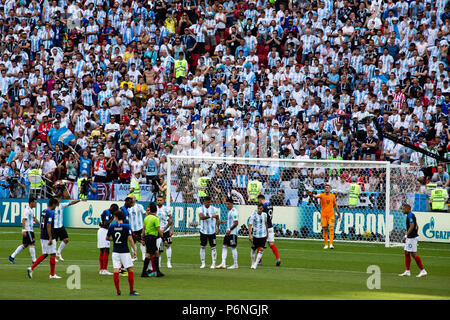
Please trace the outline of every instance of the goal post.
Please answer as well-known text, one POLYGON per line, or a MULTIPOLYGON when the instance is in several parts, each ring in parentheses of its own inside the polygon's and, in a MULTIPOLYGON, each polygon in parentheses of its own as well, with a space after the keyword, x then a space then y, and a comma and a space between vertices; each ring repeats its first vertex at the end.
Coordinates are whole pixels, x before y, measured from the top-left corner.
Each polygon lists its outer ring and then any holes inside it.
MULTIPOLYGON (((231 196, 239 212, 239 235, 248 235, 247 221, 256 208, 256 203, 249 194, 249 182, 260 181, 260 191, 274 206, 274 215, 273 220, 276 237, 299 239, 322 239, 322 229, 320 225, 320 210, 318 202, 310 195, 322 192, 325 184, 330 184, 336 196, 341 215, 341 221, 335 220, 335 239, 345 241, 357 241, 379 243, 388 246, 401 242, 404 232, 404 219, 401 210, 401 203, 407 202, 414 206, 414 198, 409 194, 410 190, 405 185, 413 185, 414 174, 407 166, 393 166, 389 162, 375 161, 361 161, 261 158, 212 157, 169 155, 167 165, 167 184, 166 203, 171 208, 174 221, 174 230, 179 234, 188 234, 199 233, 199 220, 195 210, 202 205, 202 198, 205 194, 211 197, 212 205, 220 209, 222 221, 226 219, 225 199, 231 196), (350 189, 351 184, 358 184, 360 188, 359 196, 356 204, 349 201, 350 189)), ((225 225, 221 225, 220 232, 225 232, 225 225)))

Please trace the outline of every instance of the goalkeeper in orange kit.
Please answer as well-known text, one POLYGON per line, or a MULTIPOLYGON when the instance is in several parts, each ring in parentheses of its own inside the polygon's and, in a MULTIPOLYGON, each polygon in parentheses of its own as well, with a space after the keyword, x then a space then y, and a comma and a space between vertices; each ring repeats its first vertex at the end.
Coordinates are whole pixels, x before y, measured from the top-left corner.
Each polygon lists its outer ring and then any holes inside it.
POLYGON ((340 220, 340 213, 336 203, 336 199, 335 195, 331 191, 331 186, 327 184, 325 186, 325 192, 318 195, 313 195, 314 198, 320 199, 321 217, 321 224, 323 232, 323 236, 325 244, 324 249, 334 249, 333 244, 334 236, 335 214, 334 209, 338 215, 338 219, 340 220), (329 239, 329 245, 327 244, 329 239))

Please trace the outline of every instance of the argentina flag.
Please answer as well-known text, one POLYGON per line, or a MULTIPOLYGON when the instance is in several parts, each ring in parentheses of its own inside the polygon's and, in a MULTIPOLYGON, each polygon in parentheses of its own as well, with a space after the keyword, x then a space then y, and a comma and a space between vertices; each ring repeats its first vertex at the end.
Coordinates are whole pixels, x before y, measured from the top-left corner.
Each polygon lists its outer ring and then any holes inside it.
POLYGON ((76 137, 71 131, 71 130, 66 127, 61 127, 61 128, 57 130, 58 142, 61 142, 66 145, 69 145, 70 141, 71 141, 77 138, 76 137))

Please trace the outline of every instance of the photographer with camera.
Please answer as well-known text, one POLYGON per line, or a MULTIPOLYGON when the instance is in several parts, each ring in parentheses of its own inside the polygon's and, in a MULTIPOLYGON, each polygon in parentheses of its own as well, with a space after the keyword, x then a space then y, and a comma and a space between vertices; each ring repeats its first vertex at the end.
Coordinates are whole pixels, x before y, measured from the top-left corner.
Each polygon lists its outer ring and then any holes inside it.
POLYGON ((79 199, 84 200, 82 199, 93 200, 98 200, 98 186, 94 183, 92 182, 92 178, 88 177, 88 175, 87 171, 83 170, 82 173, 82 177, 77 180, 78 188, 78 195, 79 199))
POLYGON ((4 188, 8 188, 10 192, 10 198, 22 198, 24 195, 24 191, 26 187, 24 179, 20 176, 20 169, 16 168, 13 175, 7 178, 7 181, 6 179, 7 184, 1 184, 4 188))

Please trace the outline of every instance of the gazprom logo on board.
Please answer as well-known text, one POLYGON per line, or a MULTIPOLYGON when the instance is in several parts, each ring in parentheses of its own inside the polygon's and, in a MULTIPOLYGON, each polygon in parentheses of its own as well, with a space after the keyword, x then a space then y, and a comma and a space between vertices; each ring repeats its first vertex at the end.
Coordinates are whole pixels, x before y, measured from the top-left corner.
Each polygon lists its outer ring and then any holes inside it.
POLYGON ((445 231, 443 230, 435 230, 435 222, 434 217, 430 217, 430 222, 424 225, 423 229, 423 233, 426 238, 433 239, 450 239, 450 230, 445 231))
POLYGON ((98 225, 100 222, 100 218, 96 218, 92 216, 93 214, 93 209, 92 205, 90 205, 88 210, 83 213, 82 216, 82 220, 85 225, 98 225))

